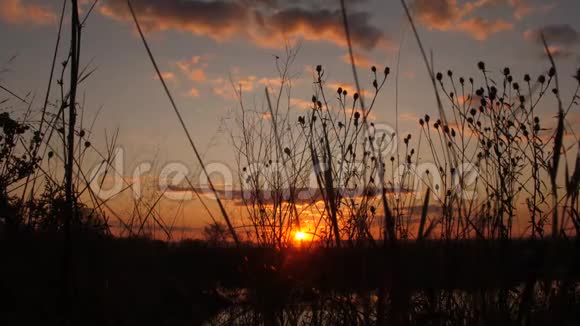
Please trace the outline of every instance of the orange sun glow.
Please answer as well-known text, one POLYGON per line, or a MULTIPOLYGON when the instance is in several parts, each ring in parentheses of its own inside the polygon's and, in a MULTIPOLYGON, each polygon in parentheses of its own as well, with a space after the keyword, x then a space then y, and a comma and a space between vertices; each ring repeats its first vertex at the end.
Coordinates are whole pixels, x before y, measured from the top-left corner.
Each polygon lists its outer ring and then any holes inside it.
POLYGON ((306 238, 306 234, 304 232, 300 231, 299 231, 295 233, 295 240, 300 241, 304 240, 306 238))

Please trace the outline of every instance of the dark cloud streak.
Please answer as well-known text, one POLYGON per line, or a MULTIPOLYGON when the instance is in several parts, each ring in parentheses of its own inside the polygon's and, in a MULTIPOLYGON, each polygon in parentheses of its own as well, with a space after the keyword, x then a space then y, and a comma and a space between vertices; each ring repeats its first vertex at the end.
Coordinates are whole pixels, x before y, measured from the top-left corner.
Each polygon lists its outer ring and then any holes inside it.
POLYGON ((524 33, 524 37, 526 40, 534 42, 541 52, 540 57, 545 58, 547 55, 545 51, 542 39, 542 35, 544 35, 552 56, 558 58, 571 58, 577 51, 577 46, 580 45, 580 33, 571 26, 567 24, 554 24, 552 25, 547 25, 537 29, 528 30, 524 33))
MULTIPOLYGON (((326 42, 345 47, 343 28, 340 12, 336 8, 326 9, 319 8, 320 4, 309 7, 303 4, 292 7, 286 6, 275 0, 246 0, 234 1, 214 0, 210 1, 194 0, 187 1, 179 0, 133 0, 138 17, 148 31, 163 31, 172 30, 186 32, 220 41, 241 37, 249 40, 255 44, 268 48, 278 48, 284 45, 284 40, 302 39, 326 42)), ((369 23, 370 14, 359 10, 352 10, 349 16, 355 45, 369 51, 380 45, 388 47, 388 41, 383 32, 369 23)), ((107 0, 100 7, 100 12, 104 15, 120 21, 130 21, 125 0, 107 0)))
POLYGON ((580 34, 574 28, 567 24, 556 24, 554 25, 547 25, 541 28, 533 30, 527 31, 525 35, 527 39, 532 40, 539 44, 542 44, 541 35, 543 34, 545 37, 547 42, 560 45, 572 45, 576 44, 580 42, 580 34))

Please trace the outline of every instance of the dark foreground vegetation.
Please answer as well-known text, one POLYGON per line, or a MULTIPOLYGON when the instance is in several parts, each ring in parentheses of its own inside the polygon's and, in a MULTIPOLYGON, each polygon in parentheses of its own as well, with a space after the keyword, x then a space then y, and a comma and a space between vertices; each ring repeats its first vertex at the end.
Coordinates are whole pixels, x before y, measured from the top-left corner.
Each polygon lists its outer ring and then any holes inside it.
POLYGON ((0 320, 6 325, 60 325, 66 312, 72 324, 87 325, 197 325, 204 322, 210 324, 331 325, 374 324, 383 312, 393 324, 424 325, 577 325, 580 321, 580 271, 578 243, 571 241, 513 241, 506 243, 479 241, 434 241, 401 243, 398 249, 344 248, 298 248, 281 250, 252 247, 211 247, 204 241, 188 241, 172 243, 142 239, 121 239, 85 234, 74 239, 70 285, 73 289, 70 310, 62 307, 62 242, 52 234, 29 234, 1 240, 0 249, 2 264, 0 271, 1 307, 0 320), (387 293, 384 303, 376 301, 381 290, 387 293), (401 318, 396 324, 394 316, 401 318))

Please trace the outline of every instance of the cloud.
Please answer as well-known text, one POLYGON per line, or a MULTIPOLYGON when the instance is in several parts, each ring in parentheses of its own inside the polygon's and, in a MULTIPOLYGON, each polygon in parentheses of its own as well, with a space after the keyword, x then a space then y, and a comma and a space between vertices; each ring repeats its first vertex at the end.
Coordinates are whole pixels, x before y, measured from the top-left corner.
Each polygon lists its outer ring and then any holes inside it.
MULTIPOLYGON (((289 201, 291 192, 287 189, 283 189, 279 192, 266 190, 262 190, 254 191, 253 189, 239 190, 225 190, 217 189, 218 196, 223 199, 234 201, 236 205, 244 205, 244 200, 251 202, 259 197, 265 205, 274 203, 274 199, 281 199, 274 196, 282 196, 282 201, 289 201)), ((318 188, 306 187, 299 187, 294 189, 295 195, 292 202, 296 204, 313 204, 324 199, 318 188)), ((380 192, 379 188, 370 186, 365 189, 361 188, 352 189, 350 188, 342 188, 338 191, 343 191, 344 196, 348 198, 362 198, 362 196, 379 196, 380 192)), ((205 187, 196 187, 168 185, 167 191, 177 193, 190 192, 194 190, 200 194, 214 198, 211 190, 205 187)), ((409 189, 396 190, 391 187, 386 187, 385 190, 388 194, 394 194, 400 191, 404 193, 410 193, 409 189)))
MULTIPOLYGON (((265 47, 276 47, 280 45, 280 39, 302 38, 309 41, 325 41, 346 48, 346 39, 340 11, 323 9, 313 10, 308 10, 300 8, 290 8, 278 11, 271 15, 264 15, 256 13, 256 21, 258 28, 251 32, 254 42, 265 47)), ((389 43, 384 34, 377 28, 369 24, 370 14, 362 12, 355 12, 348 15, 351 37, 355 46, 361 47, 366 50, 371 50, 378 46, 389 47, 389 43)))
MULTIPOLYGON (((359 53, 354 53, 354 58, 356 65, 365 68, 369 68, 374 65, 376 66, 376 64, 368 57, 359 53)), ((342 61, 348 64, 352 64, 351 63, 350 55, 347 53, 340 57, 342 61)))
MULTIPOLYGON (((220 1, 185 1, 163 0, 142 0, 133 2, 133 6, 143 28, 150 31, 162 31, 173 30, 191 33, 197 35, 205 35, 217 40, 222 40, 230 37, 236 33, 240 28, 239 24, 245 22, 248 18, 247 9, 240 3, 220 1)), ((126 0, 110 0, 99 6, 99 10, 103 15, 119 21, 132 22, 126 0)))
POLYGON ((267 112, 264 112, 259 115, 260 119, 265 120, 270 120, 272 117, 271 113, 267 112))
MULTIPOLYGON (((331 95, 336 98, 338 89, 341 88, 342 90, 347 92, 347 98, 352 101, 352 97, 357 91, 356 85, 347 83, 337 82, 331 81, 327 81, 325 84, 326 88, 329 89, 331 95)), ((372 96, 374 93, 374 89, 372 85, 362 83, 360 86, 361 87, 359 95, 363 97, 372 96)), ((372 115, 368 117, 374 116, 372 115)))
POLYGON ((190 97, 199 97, 200 94, 198 89, 194 87, 192 87, 187 93, 186 95, 190 97))
POLYGON ((21 0, 2 0, 0 3, 0 18, 1 20, 10 24, 26 24, 45 25, 53 23, 56 21, 56 14, 51 9, 44 6, 32 4, 23 4, 21 0))
MULTIPOLYGON (((211 80, 212 92, 226 100, 238 100, 239 92, 243 96, 248 93, 256 91, 264 92, 264 88, 267 87, 270 92, 277 92, 283 83, 280 77, 260 77, 253 75, 245 75, 247 76, 240 75, 239 69, 235 68, 232 72, 229 79, 219 78, 211 80)), ((284 84, 300 82, 297 80, 290 80, 287 79, 284 84)))
POLYGON ((291 97, 290 102, 291 107, 295 107, 302 110, 310 109, 313 107, 313 103, 310 101, 304 100, 300 98, 292 98, 291 97))
MULTIPOLYGON (((352 95, 357 92, 356 87, 355 85, 347 84, 348 83, 332 82, 327 82, 326 85, 327 88, 332 91, 335 96, 337 91, 339 87, 343 90, 346 90, 348 95, 352 95)), ((364 89, 360 91, 364 93, 364 89)))
POLYGON ((543 34, 549 44, 567 45, 571 45, 580 42, 580 34, 574 28, 567 24, 555 24, 553 25, 547 25, 538 29, 529 30, 524 33, 524 37, 528 40, 533 41, 539 44, 542 44, 541 35, 543 34))
POLYGON ((565 58, 571 57, 576 52, 578 44, 580 46, 580 33, 568 24, 556 24, 552 25, 547 25, 537 29, 527 30, 524 34, 524 39, 535 43, 540 50, 539 51, 540 57, 544 58, 547 54, 545 53, 544 46, 542 39, 542 35, 544 35, 550 51, 554 57, 565 58))
POLYGON ((192 81, 201 82, 206 80, 206 75, 204 69, 208 65, 200 65, 200 56, 195 56, 190 59, 182 61, 178 61, 176 64, 179 70, 192 81))
MULTIPOLYGON (((282 81, 284 81, 279 77, 274 77, 270 78, 264 77, 258 80, 258 83, 264 86, 271 87, 279 87, 282 85, 282 81)), ((288 80, 286 80, 283 82, 288 82, 288 80)))
POLYGON ((523 0, 509 0, 509 4, 514 8, 514 12, 513 17, 520 20, 527 16, 531 15, 535 13, 545 13, 553 9, 555 5, 552 3, 540 5, 533 5, 528 3, 523 0))
POLYGON ((219 96, 227 100, 234 100, 238 98, 238 94, 237 93, 241 92, 242 94, 253 91, 255 82, 258 80, 256 76, 251 75, 246 77, 228 80, 222 78, 218 78, 211 81, 212 85, 212 90, 214 94, 219 96))
POLYGON ((416 123, 418 122, 420 118, 421 117, 416 114, 412 113, 400 113, 398 117, 399 119, 399 121, 406 122, 411 122, 416 123))
MULTIPOLYGON (((572 50, 555 46, 549 46, 550 53, 551 53, 553 57, 560 58, 568 58, 574 55, 575 54, 572 50)), ((548 54, 543 53, 546 55, 548 54)))
MULTIPOLYGON (((174 73, 170 72, 162 72, 161 74, 162 78, 166 81, 175 81, 176 79, 176 77, 174 73)), ((159 76, 158 75, 154 75, 154 79, 157 80, 159 80, 159 76)))
POLYGON ((480 0, 459 4, 457 0, 417 0, 413 3, 412 7, 420 23, 431 29, 442 31, 453 31, 466 33, 475 39, 482 41, 497 33, 513 29, 513 23, 501 19, 489 20, 478 16, 468 17, 478 10, 487 6, 493 5, 504 2, 506 0, 480 0))
POLYGON ((408 71, 404 71, 402 75, 407 79, 410 80, 415 80, 417 75, 416 74, 415 72, 411 70, 406 70, 408 71))
MULTIPOLYGON (((345 39, 341 13, 338 9, 313 9, 280 7, 276 1, 260 1, 252 0, 236 1, 214 0, 205 1, 199 0, 180 1, 172 0, 142 0, 134 2, 134 7, 143 28, 149 31, 179 31, 210 38, 217 41, 223 41, 242 37, 261 47, 270 48, 279 48, 284 45, 284 39, 292 42, 298 39, 304 39, 310 41, 322 41, 345 47, 345 39)), ((353 43, 357 46, 367 50, 380 46, 389 46, 389 42, 382 31, 369 23, 370 15, 360 11, 348 14, 353 43)), ((125 0, 108 0, 98 8, 103 15, 119 21, 132 22, 125 0)))
POLYGON ((425 25, 431 28, 441 30, 449 30, 452 26, 454 21, 456 21, 461 18, 457 4, 455 0, 416 0, 413 4, 413 8, 420 22, 425 25))
POLYGON ((474 18, 462 21, 457 25, 456 25, 459 30, 469 33, 474 39, 481 41, 486 40, 490 35, 498 33, 503 31, 507 31, 513 29, 513 24, 502 20, 496 20, 492 21, 483 19, 479 17, 474 18))

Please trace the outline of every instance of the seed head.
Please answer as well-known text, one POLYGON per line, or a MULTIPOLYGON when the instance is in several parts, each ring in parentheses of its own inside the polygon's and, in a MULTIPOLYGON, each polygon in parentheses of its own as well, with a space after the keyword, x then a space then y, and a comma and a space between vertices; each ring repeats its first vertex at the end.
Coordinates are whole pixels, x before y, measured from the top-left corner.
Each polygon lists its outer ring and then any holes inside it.
POLYGON ((546 80, 545 76, 544 75, 540 75, 538 78, 538 82, 542 84, 544 84, 546 80))

